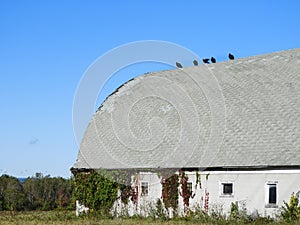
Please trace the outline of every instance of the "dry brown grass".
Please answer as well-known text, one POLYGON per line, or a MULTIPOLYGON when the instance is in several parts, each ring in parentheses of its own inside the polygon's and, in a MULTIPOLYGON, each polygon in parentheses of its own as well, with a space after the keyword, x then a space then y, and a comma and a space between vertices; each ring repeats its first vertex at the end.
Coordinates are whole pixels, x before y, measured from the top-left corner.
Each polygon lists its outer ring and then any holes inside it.
MULTIPOLYGON (((26 211, 20 212, 0 211, 0 225, 40 225, 44 224, 57 225, 133 225, 131 224, 138 225, 195 225, 222 224, 227 225, 235 224, 233 225, 248 224, 255 224, 260 225, 264 224, 275 225, 287 224, 287 223, 278 221, 277 223, 261 218, 254 221, 232 220, 227 220, 208 217, 204 218, 178 218, 170 220, 164 221, 158 219, 156 220, 149 218, 142 218, 138 217, 134 218, 116 218, 118 219, 104 218, 97 214, 78 217, 75 216, 75 211, 69 211, 65 210, 63 211, 26 211)), ((292 224, 300 224, 299 221, 292 224)))
POLYGON ((44 224, 57 225, 110 225, 129 225, 133 224, 142 225, 172 225, 199 224, 199 222, 185 221, 181 220, 177 221, 174 220, 166 221, 147 219, 135 218, 121 219, 111 219, 99 218, 88 216, 81 217, 77 218, 74 211, 29 211, 24 212, 0 212, 0 224, 7 225, 19 224, 22 225, 40 225, 44 224))

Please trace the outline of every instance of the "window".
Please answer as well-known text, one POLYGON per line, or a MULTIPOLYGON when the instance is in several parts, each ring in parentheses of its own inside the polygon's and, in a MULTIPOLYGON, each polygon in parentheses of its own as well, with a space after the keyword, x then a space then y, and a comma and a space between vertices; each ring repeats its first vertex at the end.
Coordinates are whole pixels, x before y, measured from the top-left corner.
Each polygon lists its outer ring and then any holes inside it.
POLYGON ((148 194, 149 189, 148 182, 141 182, 141 195, 143 196, 147 196, 148 194))
POLYGON ((272 204, 276 204, 276 198, 277 200, 276 191, 276 184, 270 184, 269 187, 269 203, 272 204))
POLYGON ((278 192, 277 188, 278 190, 277 186, 277 182, 267 182, 266 187, 266 199, 265 197, 266 201, 266 206, 267 208, 278 207, 277 204, 278 204, 277 200, 278 202, 277 190, 278 192))
POLYGON ((234 187, 232 182, 221 182, 220 187, 220 195, 223 196, 233 196, 234 192, 234 187))
POLYGON ((231 183, 224 183, 223 186, 223 194, 227 195, 231 195, 233 192, 233 184, 231 183))
POLYGON ((189 193, 189 195, 192 195, 192 182, 187 182, 187 189, 189 193))

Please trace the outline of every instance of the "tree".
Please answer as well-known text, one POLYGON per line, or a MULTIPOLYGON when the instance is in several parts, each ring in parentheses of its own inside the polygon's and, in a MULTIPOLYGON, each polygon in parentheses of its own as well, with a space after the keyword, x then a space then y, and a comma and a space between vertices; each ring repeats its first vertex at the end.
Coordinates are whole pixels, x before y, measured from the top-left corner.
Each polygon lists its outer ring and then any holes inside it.
POLYGON ((57 208, 61 208, 68 207, 71 203, 73 188, 74 183, 72 178, 66 179, 60 177, 56 177, 52 178, 48 175, 49 176, 44 176, 40 173, 36 173, 36 177, 27 178, 23 185, 28 200, 30 204, 30 209, 51 210, 57 208))
POLYGON ((22 210, 26 208, 27 204, 27 202, 25 194, 22 186, 18 179, 14 177, 6 175, 2 175, 0 178, 0 209, 3 210, 22 210))

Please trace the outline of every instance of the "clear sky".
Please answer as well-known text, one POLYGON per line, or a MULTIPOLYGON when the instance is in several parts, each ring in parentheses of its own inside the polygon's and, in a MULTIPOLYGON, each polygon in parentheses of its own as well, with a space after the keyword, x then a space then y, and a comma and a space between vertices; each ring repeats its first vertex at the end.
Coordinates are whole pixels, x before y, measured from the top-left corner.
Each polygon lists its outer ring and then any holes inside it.
MULTIPOLYGON (((0 124, 0 175, 4 173, 19 177, 33 176, 37 171, 54 176, 70 177, 69 169, 75 161, 79 149, 74 138, 72 122, 72 109, 74 96, 81 77, 92 62, 111 49, 123 44, 143 40, 160 40, 173 42, 190 49, 202 57, 214 56, 219 61, 226 60, 228 52, 232 52, 237 58, 300 47, 300 31, 299 27, 300 17, 300 1, 267 0, 235 1, 173 1, 73 1, 60 0, 46 1, 29 1, 4 0, 0 2, 0 124)), ((98 107, 108 94, 129 78, 154 70, 166 69, 165 65, 147 63, 128 68, 114 75, 103 90, 97 101, 98 107)))

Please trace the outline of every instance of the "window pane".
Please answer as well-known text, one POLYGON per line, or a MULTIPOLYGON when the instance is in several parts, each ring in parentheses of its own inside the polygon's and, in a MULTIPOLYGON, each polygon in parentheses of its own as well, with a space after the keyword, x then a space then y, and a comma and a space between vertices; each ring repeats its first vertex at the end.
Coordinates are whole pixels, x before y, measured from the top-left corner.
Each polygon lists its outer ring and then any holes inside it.
POLYGON ((142 182, 141 187, 142 191, 142 195, 148 195, 148 182, 142 182))
POLYGON ((190 196, 192 193, 192 182, 188 182, 187 184, 187 188, 189 192, 190 196))
POLYGON ((232 194, 233 192, 233 184, 231 183, 224 183, 223 186, 223 194, 232 194))
POLYGON ((276 204, 276 197, 277 199, 276 192, 276 185, 269 185, 269 203, 272 204, 276 204))

